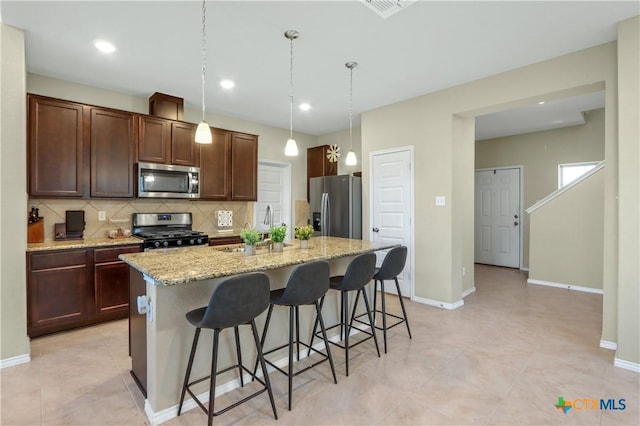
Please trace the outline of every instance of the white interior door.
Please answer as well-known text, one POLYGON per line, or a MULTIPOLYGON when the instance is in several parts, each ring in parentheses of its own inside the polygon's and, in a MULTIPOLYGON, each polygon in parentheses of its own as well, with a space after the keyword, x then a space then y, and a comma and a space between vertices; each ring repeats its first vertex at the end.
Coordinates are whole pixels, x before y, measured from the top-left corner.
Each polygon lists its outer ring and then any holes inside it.
MULTIPOLYGON (((371 154, 371 197, 370 201, 371 225, 370 235, 372 241, 396 243, 407 246, 409 250, 405 267, 402 274, 398 277, 402 294, 406 297, 413 297, 412 272, 412 246, 411 242, 412 228, 413 195, 411 161, 413 151, 409 148, 402 148, 394 151, 375 152, 371 154)), ((379 267, 387 251, 376 251, 379 267)), ((395 286, 388 282, 385 286, 385 291, 396 294, 395 286)))
POLYGON ((475 172, 475 262, 479 263, 518 268, 520 264, 520 180, 520 168, 510 168, 508 169, 484 170, 475 172))
POLYGON ((291 214, 291 168, 290 164, 282 163, 264 162, 260 161, 258 165, 258 195, 254 210, 254 225, 256 229, 263 231, 268 231, 269 225, 264 223, 265 219, 267 205, 271 205, 273 213, 273 222, 274 226, 283 223, 287 225, 290 240, 292 227, 291 214))

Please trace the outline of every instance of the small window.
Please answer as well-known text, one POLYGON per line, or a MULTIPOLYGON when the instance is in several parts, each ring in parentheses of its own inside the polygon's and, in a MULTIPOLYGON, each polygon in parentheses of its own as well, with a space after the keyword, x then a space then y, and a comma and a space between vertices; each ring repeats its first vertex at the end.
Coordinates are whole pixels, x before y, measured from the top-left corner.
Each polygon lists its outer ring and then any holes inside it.
POLYGON ((568 185, 588 172, 597 166, 598 162, 584 162, 580 163, 574 163, 560 164, 558 171, 558 189, 568 185))

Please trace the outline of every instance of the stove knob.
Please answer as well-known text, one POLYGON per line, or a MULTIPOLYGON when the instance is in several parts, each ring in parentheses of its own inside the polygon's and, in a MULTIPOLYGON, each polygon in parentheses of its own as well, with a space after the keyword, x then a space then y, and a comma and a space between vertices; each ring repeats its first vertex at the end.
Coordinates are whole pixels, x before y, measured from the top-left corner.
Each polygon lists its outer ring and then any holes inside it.
POLYGON ((177 240, 176 244, 179 246, 183 245, 182 244, 182 240, 177 240))
POLYGON ((202 238, 197 238, 196 242, 197 242, 198 245, 202 244, 203 240, 202 242, 202 238))
POLYGON ((168 247, 169 243, 168 241, 163 241, 162 244, 164 247, 168 247))
POLYGON ((155 243, 154 241, 154 246, 155 248, 159 248, 160 246, 160 242, 156 241, 155 243))
POLYGON ((195 239, 190 239, 189 242, 192 246, 193 245, 195 244, 195 239))

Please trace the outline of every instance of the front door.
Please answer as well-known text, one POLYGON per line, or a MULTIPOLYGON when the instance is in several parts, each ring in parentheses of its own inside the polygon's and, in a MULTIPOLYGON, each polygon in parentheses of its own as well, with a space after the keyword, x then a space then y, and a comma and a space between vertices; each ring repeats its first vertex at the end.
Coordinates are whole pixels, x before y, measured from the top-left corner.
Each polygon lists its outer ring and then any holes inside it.
MULTIPOLYGON (((371 198, 370 202, 371 220, 370 241, 379 242, 389 242, 401 244, 409 248, 406 264, 402 274, 398 278, 401 291, 404 297, 413 297, 411 250, 412 202, 413 192, 412 187, 411 152, 410 148, 399 148, 398 150, 372 153, 371 160, 371 198)), ((379 267, 385 255, 387 251, 376 251, 379 267)), ((395 285, 387 283, 384 291, 396 294, 395 285)))
POLYGON ((475 172, 475 262, 485 264, 518 268, 520 264, 520 172, 520 168, 507 168, 509 169, 481 170, 475 172))

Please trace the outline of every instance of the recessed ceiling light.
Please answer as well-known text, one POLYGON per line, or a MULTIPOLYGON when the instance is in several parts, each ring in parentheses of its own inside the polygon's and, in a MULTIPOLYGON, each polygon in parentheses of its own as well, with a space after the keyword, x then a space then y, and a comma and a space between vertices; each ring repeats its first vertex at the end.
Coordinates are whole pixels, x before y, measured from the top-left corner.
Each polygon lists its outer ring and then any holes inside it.
POLYGON ((111 43, 103 40, 98 40, 94 42, 94 46, 99 50, 104 53, 112 53, 116 50, 115 46, 111 43))
POLYGON ((300 110, 304 111, 308 111, 311 107, 308 103, 303 103, 299 105, 300 110))
POLYGON ((538 105, 542 105, 545 104, 545 101, 542 101, 538 102, 538 105))
POLYGON ((220 83, 221 86, 226 89, 230 89, 234 87, 235 85, 235 83, 233 81, 229 80, 222 80, 220 83))

